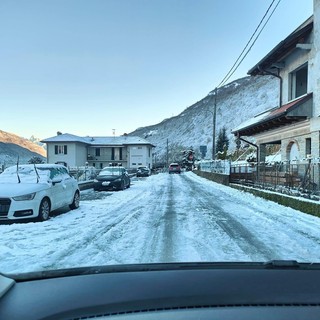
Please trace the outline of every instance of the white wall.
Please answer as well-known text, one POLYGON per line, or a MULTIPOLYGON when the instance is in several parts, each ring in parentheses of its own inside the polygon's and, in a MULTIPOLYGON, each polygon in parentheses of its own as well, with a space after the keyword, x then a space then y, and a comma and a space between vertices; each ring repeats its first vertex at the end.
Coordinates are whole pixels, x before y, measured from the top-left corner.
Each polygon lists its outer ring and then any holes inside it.
POLYGON ((84 166, 87 158, 87 149, 86 145, 77 143, 59 142, 55 142, 53 143, 47 143, 47 162, 50 163, 63 162, 67 163, 68 166, 84 166), (55 154, 55 147, 56 145, 67 146, 67 154, 55 154))
POLYGON ((75 166, 83 166, 86 164, 87 160, 87 146, 79 143, 78 142, 75 146, 75 156, 74 163, 75 161, 75 166))
POLYGON ((128 155, 128 168, 137 168, 141 166, 146 166, 151 168, 152 166, 152 149, 150 146, 140 145, 134 145, 128 147, 129 154, 128 155))

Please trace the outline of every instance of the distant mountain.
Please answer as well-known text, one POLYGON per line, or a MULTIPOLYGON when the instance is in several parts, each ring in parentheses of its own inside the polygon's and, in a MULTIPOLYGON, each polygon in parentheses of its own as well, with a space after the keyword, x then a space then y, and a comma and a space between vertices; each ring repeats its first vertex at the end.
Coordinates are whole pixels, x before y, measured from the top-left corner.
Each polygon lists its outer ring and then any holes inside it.
POLYGON ((19 163, 27 163, 32 157, 37 156, 41 158, 46 162, 46 151, 43 146, 24 138, 18 136, 12 133, 10 133, 0 130, 0 166, 4 166, 6 167, 10 165, 16 164, 19 156, 19 163))
MULTIPOLYGON (((163 120, 162 122, 154 125, 139 128, 129 134, 142 137, 146 139, 156 146, 155 151, 156 161, 165 161, 167 152, 167 140, 170 161, 177 160, 181 150, 192 147, 196 151, 196 155, 200 158, 200 146, 207 146, 207 158, 211 158, 212 151, 213 121, 213 117, 212 113, 215 99, 214 90, 204 98, 187 108, 177 116, 163 120)), ((220 128, 225 127, 230 142, 229 151, 235 151, 235 139, 231 131, 243 122, 259 113, 271 108, 278 106, 279 87, 279 83, 277 78, 270 76, 262 76, 250 77, 248 76, 232 82, 218 89, 216 105, 216 136, 217 138, 220 128)))
MULTIPOLYGON (((215 99, 214 90, 205 97, 187 108, 177 116, 166 119, 159 123, 154 125, 139 128, 129 134, 130 135, 139 136, 146 139, 157 147, 153 150, 156 162, 165 162, 167 153, 167 144, 168 142, 169 161, 179 161, 181 158, 181 151, 192 147, 196 152, 196 156, 200 158, 200 146, 207 146, 207 153, 206 158, 211 158, 212 151, 213 121, 212 111, 215 99)), ((225 126, 229 141, 229 151, 235 151, 235 139, 231 131, 243 122, 257 114, 274 107, 278 106, 279 88, 279 83, 277 78, 270 76, 258 76, 254 77, 245 77, 232 82, 218 89, 216 105, 216 138, 220 129, 225 126)), ((21 163, 29 161, 33 156, 38 155, 46 158, 46 151, 39 141, 40 140, 32 136, 29 140, 0 130, 0 166, 4 163, 16 164, 18 154, 21 163)))

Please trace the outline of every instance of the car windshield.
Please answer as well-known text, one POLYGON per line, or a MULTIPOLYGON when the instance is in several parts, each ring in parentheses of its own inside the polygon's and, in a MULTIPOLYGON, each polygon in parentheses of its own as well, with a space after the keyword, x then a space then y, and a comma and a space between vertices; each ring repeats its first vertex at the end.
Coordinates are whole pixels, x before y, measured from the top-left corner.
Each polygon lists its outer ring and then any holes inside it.
POLYGON ((319 0, 292 1, 222 0, 1 0, 0 5, 0 118, 0 273, 13 274, 95 266, 157 263, 258 262, 293 260, 300 262, 320 262, 320 22, 319 0))
POLYGON ((104 168, 104 169, 100 171, 99 175, 103 176, 104 175, 121 175, 124 171, 124 169, 115 167, 113 168, 104 168))
POLYGON ((38 182, 38 180, 42 182, 48 182, 48 181, 51 177, 51 172, 49 168, 43 167, 39 168, 39 167, 36 168, 32 165, 23 166, 19 165, 21 166, 13 166, 8 168, 1 174, 0 175, 0 183, 6 184, 7 183, 34 183, 38 182))

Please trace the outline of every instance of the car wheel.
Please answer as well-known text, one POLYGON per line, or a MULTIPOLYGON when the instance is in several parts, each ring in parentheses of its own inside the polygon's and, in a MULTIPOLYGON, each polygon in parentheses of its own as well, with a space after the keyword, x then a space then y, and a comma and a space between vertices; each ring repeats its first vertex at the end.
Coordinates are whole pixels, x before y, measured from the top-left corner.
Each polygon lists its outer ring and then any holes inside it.
POLYGON ((73 202, 69 205, 70 209, 73 209, 71 210, 79 208, 80 204, 80 194, 78 190, 77 190, 74 195, 73 202))
POLYGON ((120 188, 117 190, 124 190, 125 188, 125 184, 123 179, 121 182, 120 188))
POLYGON ((50 202, 48 198, 45 198, 41 201, 39 209, 38 220, 43 221, 45 221, 49 219, 50 215, 50 202))

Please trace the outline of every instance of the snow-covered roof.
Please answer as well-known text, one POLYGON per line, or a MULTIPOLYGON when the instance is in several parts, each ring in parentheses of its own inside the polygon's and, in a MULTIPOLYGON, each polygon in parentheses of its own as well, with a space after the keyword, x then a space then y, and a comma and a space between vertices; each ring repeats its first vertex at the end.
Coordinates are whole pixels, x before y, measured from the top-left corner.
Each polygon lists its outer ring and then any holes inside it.
POLYGON ((96 137, 95 136, 91 137, 87 136, 89 137, 84 137, 84 138, 88 144, 93 145, 150 145, 152 144, 148 141, 144 139, 137 136, 122 136, 96 137))
POLYGON ((78 142, 87 144, 88 142, 82 137, 74 135, 67 133, 63 133, 65 134, 59 134, 56 136, 45 139, 41 141, 42 143, 59 142, 78 142))
POLYGON ((310 104, 312 104, 312 99, 313 94, 309 93, 302 96, 283 105, 279 108, 275 108, 267 111, 247 120, 231 131, 236 135, 245 136, 250 136, 260 132, 272 129, 293 123, 295 122, 304 120, 311 116, 311 109, 310 104))
POLYGON ((107 136, 90 136, 82 137, 74 135, 67 133, 63 134, 59 134, 56 136, 42 140, 41 142, 45 143, 68 142, 77 142, 95 146, 100 145, 108 146, 135 145, 153 145, 148 141, 142 138, 135 136, 107 136))
POLYGON ((248 119, 232 130, 232 132, 237 132, 241 130, 242 129, 247 128, 255 124, 260 122, 263 119, 268 116, 271 112, 271 110, 268 111, 268 110, 255 116, 249 119, 248 119))

